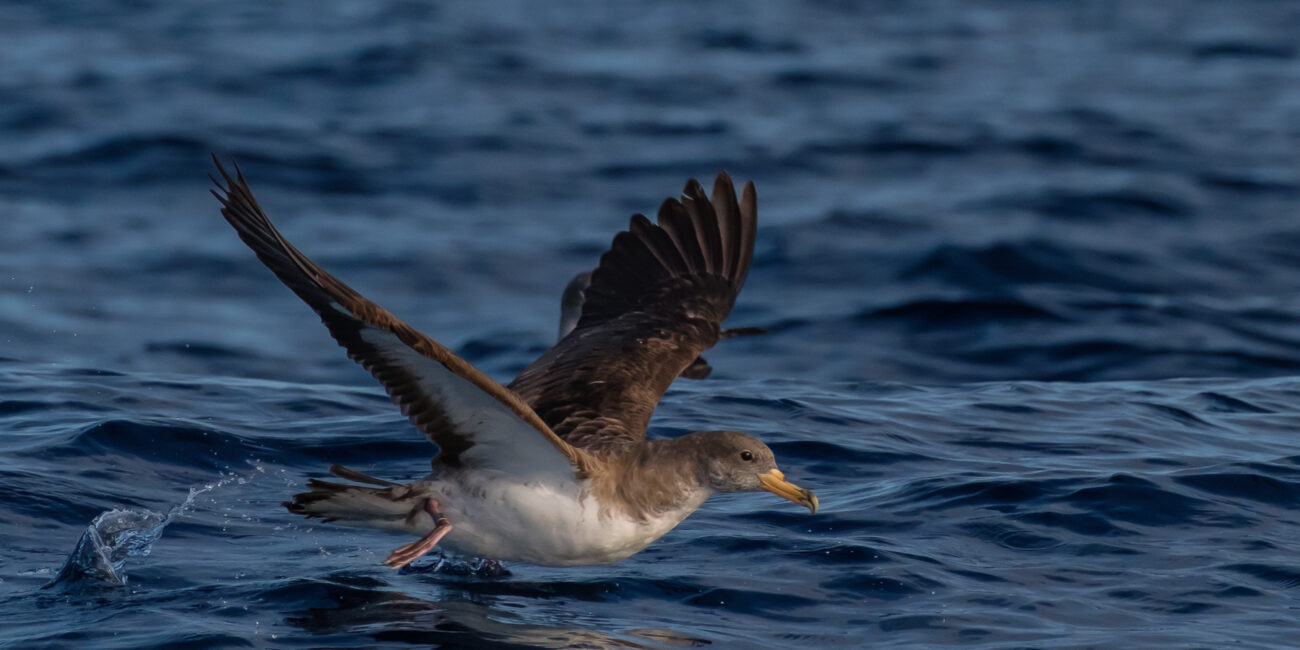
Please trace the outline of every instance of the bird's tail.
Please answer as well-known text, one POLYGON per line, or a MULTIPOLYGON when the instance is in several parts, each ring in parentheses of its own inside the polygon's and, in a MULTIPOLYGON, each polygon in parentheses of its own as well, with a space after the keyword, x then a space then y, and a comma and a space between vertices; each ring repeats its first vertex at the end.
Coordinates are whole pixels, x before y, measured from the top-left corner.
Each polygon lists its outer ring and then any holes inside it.
POLYGON ((330 471, 340 477, 381 487, 372 487, 312 479, 307 484, 309 491, 294 495, 293 500, 282 504, 292 513, 350 526, 386 529, 406 532, 432 522, 422 522, 418 520, 424 512, 423 503, 428 495, 415 484, 399 484, 372 477, 335 464, 330 471))

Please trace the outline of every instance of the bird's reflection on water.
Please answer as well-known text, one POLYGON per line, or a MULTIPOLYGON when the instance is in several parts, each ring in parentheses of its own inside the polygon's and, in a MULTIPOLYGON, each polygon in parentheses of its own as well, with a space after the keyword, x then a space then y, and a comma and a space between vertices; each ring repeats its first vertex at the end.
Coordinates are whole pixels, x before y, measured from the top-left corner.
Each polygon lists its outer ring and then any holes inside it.
POLYGON ((436 584, 431 576, 429 584, 445 591, 445 599, 435 600, 398 591, 373 578, 340 573, 321 580, 300 580, 291 587, 297 599, 314 603, 311 607, 288 613, 286 622, 313 636, 367 635, 377 643, 410 643, 444 647, 501 648, 662 648, 703 647, 711 642, 667 629, 632 629, 607 632, 571 627, 563 621, 578 618, 577 612, 555 611, 555 625, 543 624, 534 617, 522 618, 508 600, 512 596, 532 599, 540 593, 556 593, 561 586, 473 577, 449 581, 446 573, 438 573, 436 584))

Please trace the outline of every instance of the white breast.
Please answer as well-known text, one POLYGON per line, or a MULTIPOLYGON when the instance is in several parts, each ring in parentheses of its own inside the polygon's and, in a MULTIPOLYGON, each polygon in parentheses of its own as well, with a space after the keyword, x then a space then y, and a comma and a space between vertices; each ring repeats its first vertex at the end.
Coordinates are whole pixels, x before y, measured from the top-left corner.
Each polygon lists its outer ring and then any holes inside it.
MULTIPOLYGON (((644 548, 670 530, 697 508, 709 496, 703 491, 689 496, 680 507, 643 522, 634 520, 610 508, 602 508, 590 494, 587 481, 568 479, 561 481, 523 481, 497 473, 475 470, 468 479, 462 475, 430 477, 424 482, 454 528, 440 544, 462 554, 507 561, 518 561, 547 566, 572 566, 610 563, 624 558, 644 548)), ((425 516, 412 524, 421 536, 431 529, 432 521, 425 516)))

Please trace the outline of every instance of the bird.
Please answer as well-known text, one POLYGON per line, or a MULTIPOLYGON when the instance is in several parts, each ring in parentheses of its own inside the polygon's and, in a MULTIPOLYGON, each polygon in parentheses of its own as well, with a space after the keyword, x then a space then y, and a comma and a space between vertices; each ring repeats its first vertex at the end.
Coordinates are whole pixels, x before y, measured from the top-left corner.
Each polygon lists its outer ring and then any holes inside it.
POLYGON ((662 202, 655 223, 638 213, 614 239, 583 287, 580 313, 570 332, 505 386, 323 270, 284 238, 259 205, 237 164, 232 174, 213 156, 219 178, 212 177, 221 213, 263 264, 314 311, 347 355, 370 372, 413 425, 438 447, 427 476, 409 483, 389 482, 337 464, 329 472, 347 482, 310 478, 306 490, 283 504, 292 513, 343 525, 388 530, 418 538, 393 550, 383 562, 396 570, 438 548, 469 557, 554 567, 610 564, 636 554, 676 526, 714 494, 766 491, 818 512, 817 495, 785 479, 769 446, 751 435, 731 430, 702 430, 670 438, 646 439, 650 416, 672 382, 716 342, 748 274, 753 257, 757 220, 756 194, 751 180, 738 196, 727 172, 718 174, 710 197, 693 178, 680 196, 662 202))

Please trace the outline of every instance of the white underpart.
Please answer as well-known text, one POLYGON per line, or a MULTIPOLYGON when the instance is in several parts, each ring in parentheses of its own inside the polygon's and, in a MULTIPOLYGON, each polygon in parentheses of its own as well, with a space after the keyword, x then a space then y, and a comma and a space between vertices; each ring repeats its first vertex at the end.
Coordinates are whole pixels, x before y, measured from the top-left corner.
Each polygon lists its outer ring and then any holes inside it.
POLYGON ((454 527, 441 543, 463 554, 494 559, 519 561, 548 566, 566 566, 603 564, 621 560, 641 550, 673 528, 696 509, 709 495, 703 491, 688 496, 679 507, 643 521, 634 520, 615 510, 601 507, 586 489, 586 481, 569 480, 562 482, 523 482, 475 471, 472 478, 450 481, 433 479, 428 485, 437 494, 444 513, 454 527))

